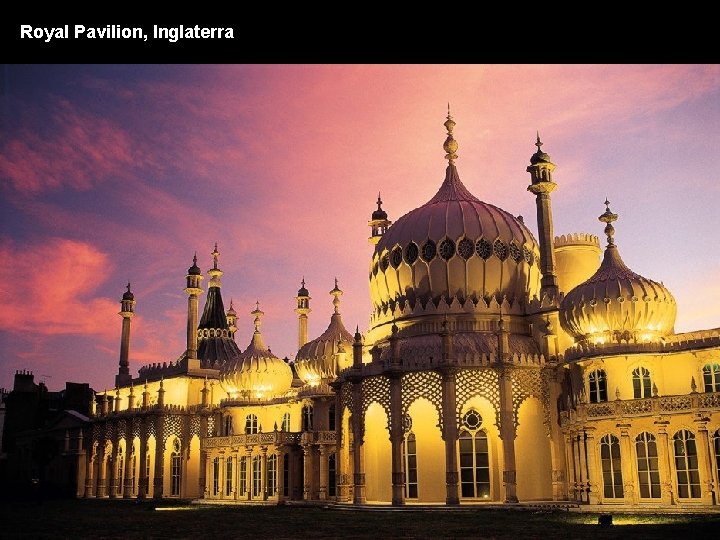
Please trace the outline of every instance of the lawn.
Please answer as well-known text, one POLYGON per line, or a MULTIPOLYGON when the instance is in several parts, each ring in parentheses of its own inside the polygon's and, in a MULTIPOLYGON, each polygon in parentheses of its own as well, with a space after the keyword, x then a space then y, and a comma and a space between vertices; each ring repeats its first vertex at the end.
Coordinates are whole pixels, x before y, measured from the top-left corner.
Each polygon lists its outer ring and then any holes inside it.
POLYGON ((303 538, 501 538, 526 539, 641 538, 716 537, 720 528, 720 514, 706 515, 613 515, 614 526, 606 527, 597 526, 598 515, 564 511, 503 510, 484 508, 468 511, 362 511, 333 508, 284 506, 241 506, 223 507, 145 502, 99 500, 46 500, 33 502, 4 501, 0 507, 0 538, 56 539, 153 538, 189 539, 252 538, 292 539, 303 538))

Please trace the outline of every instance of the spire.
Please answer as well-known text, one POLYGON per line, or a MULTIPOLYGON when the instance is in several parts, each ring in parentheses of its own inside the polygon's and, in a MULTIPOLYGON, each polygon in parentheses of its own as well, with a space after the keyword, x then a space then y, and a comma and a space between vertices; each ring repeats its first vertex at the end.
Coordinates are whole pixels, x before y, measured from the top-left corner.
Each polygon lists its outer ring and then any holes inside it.
POLYGON ((536 133, 537 137, 535 145, 538 149, 538 153, 541 152, 541 147, 543 144, 540 139, 539 134, 539 129, 536 133))
POLYGON ((607 197, 604 203, 606 207, 606 211, 602 215, 598 217, 599 221, 606 223, 604 231, 608 238, 608 247, 615 247, 614 239, 613 235, 614 235, 615 230, 612 223, 618 219, 618 215, 613 213, 610 209, 609 204, 607 197))
POLYGON ((261 318, 264 314, 264 312, 260 310, 259 305, 259 301, 256 301, 256 309, 251 312, 251 315, 255 315, 254 322, 255 329, 254 333, 259 334, 260 332, 261 318))
POLYGON ((213 252, 210 254, 213 256, 214 264, 213 268, 217 270, 217 265, 219 254, 218 247, 216 241, 213 252))
POLYGON ((197 252, 195 252, 193 258, 193 264, 188 270, 188 275, 190 276, 194 276, 201 275, 201 269, 198 267, 197 262, 197 252))
POLYGON ((382 207, 382 201, 380 192, 378 192, 377 209, 372 212, 371 219, 368 224, 371 228, 371 235, 368 240, 373 244, 377 244, 392 222, 388 218, 387 212, 384 211, 382 207))
POLYGON ((213 268, 207 271, 211 278, 208 285, 211 289, 213 287, 220 288, 221 286, 220 277, 224 274, 218 267, 218 262, 219 254, 218 247, 216 241, 213 252, 212 250, 211 255, 213 258, 213 268))
POLYGON ((339 314, 340 297, 344 292, 338 288, 338 281, 335 277, 335 284, 334 289, 330 291, 329 295, 330 293, 334 297, 332 302, 334 306, 334 313, 339 314))
POLYGON ((449 165, 453 165, 458 156, 456 153, 458 148, 458 144, 453 137, 453 130, 456 124, 453 119, 450 113, 450 105, 448 102, 448 109, 447 120, 443 123, 447 130, 447 136, 443 146, 446 153, 445 158, 449 161, 449 165))

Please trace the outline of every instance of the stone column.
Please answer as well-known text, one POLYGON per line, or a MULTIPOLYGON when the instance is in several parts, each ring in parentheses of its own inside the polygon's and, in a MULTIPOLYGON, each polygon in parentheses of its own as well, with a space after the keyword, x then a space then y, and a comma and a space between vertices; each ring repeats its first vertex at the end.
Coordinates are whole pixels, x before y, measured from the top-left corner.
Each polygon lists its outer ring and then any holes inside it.
POLYGON ((328 486, 329 482, 328 469, 328 454, 326 445, 322 444, 319 447, 319 500, 327 500, 328 486))
POLYGON ((360 505, 366 503, 364 462, 364 427, 363 423, 364 415, 362 409, 362 379, 358 378, 353 381, 352 393, 353 395, 353 413, 352 417, 353 431, 353 504, 360 505))
POLYGON ((566 500, 568 496, 568 483, 567 478, 568 464, 563 446, 564 436, 561 430, 558 410, 556 405, 561 394, 561 388, 556 376, 556 367, 552 365, 545 368, 542 379, 549 387, 549 397, 548 402, 542 404, 547 409, 546 416, 546 428, 549 437, 552 472, 552 484, 553 500, 566 500))
POLYGON ((566 476, 568 488, 568 498, 571 499, 575 498, 577 477, 576 479, 576 472, 573 448, 574 450, 573 439, 571 433, 567 432, 564 433, 565 451, 565 458, 567 466, 567 474, 566 476))
POLYGON ((156 442, 155 463, 153 479, 153 499, 162 499, 164 495, 164 467, 165 445, 164 415, 162 414, 153 419, 156 423, 156 442))
POLYGON ((247 500, 251 500, 253 491, 253 478, 252 473, 253 469, 252 454, 252 447, 246 447, 246 486, 247 500))
POLYGON ((675 498, 673 488, 674 484, 672 476, 673 467, 671 465, 673 458, 669 445, 667 430, 668 421, 655 422, 658 427, 658 459, 660 472, 661 486, 661 504, 666 505, 675 505, 675 498))
POLYGON ((403 457, 402 453, 404 433, 403 433, 401 371, 395 370, 388 373, 390 384, 390 397, 391 423, 390 430, 391 452, 392 506, 401 506, 405 504, 405 476, 403 470, 403 457))
POLYGON ((86 466, 85 491, 85 498, 94 498, 95 495, 94 490, 94 468, 97 457, 97 449, 94 441, 91 440, 90 447, 87 453, 86 466))
POLYGON ((107 453, 107 446, 103 444, 103 449, 98 462, 98 478, 96 496, 98 498, 107 497, 107 461, 111 458, 107 453))
POLYGON ((267 473, 267 447, 262 445, 261 450, 262 454, 261 465, 261 492, 263 500, 267 500, 268 496, 267 473))
POLYGON ((632 424, 619 424, 620 429, 621 467, 623 479, 623 488, 625 501, 630 502, 635 506, 639 501, 639 487, 636 480, 636 474, 634 474, 632 443, 630 439, 628 430, 632 424))
POLYGON ((134 477, 132 475, 132 460, 136 457, 133 451, 134 446, 130 439, 132 436, 132 423, 129 421, 130 425, 128 427, 129 434, 127 438, 124 466, 123 497, 124 498, 130 498, 133 496, 132 489, 134 481, 134 477))
MULTIPOLYGON (((110 475, 108 483, 108 498, 117 498, 117 485, 119 481, 118 477, 117 464, 118 454, 117 437, 114 443, 112 451, 110 458, 109 456, 110 464, 109 471, 110 475)), ((117 425, 116 428, 117 431, 117 425)))
POLYGON ((201 414, 199 422, 200 423, 199 430, 200 448, 198 474, 198 485, 200 497, 205 497, 208 492, 206 487, 207 469, 207 452, 204 448, 204 443, 207 439, 208 421, 208 416, 205 414, 201 414))
POLYGON ((587 502, 589 495, 589 470, 587 458, 587 447, 585 431, 578 431, 575 436, 575 441, 577 456, 578 482, 577 484, 579 499, 581 501, 587 502))
POLYGON ((585 426, 585 440, 587 456, 588 473, 589 501, 590 504, 599 504, 599 487, 603 485, 601 470, 598 466, 598 459, 597 444, 594 432, 596 428, 589 426, 585 426))
POLYGON ((304 459, 303 461, 304 465, 303 498, 305 500, 311 500, 313 495, 312 488, 312 481, 313 459, 312 447, 308 444, 302 446, 304 459))
POLYGON ((456 368, 446 367, 441 370, 442 382, 442 413, 443 419, 442 423, 443 429, 442 437, 445 444, 446 495, 446 505, 459 505, 459 486, 458 477, 457 444, 458 433, 457 426, 456 393, 456 368))
POLYGON ((703 504, 707 505, 711 505, 715 504, 715 494, 713 490, 713 457, 710 452, 710 445, 707 424, 708 418, 695 419, 697 426, 698 437, 696 442, 698 458, 700 482, 701 486, 701 499, 703 504))
POLYGON ((279 503, 285 500, 284 491, 285 487, 284 466, 284 462, 285 450, 281 447, 276 447, 275 453, 276 459, 277 481, 277 499, 279 503))
POLYGON ((138 463, 139 468, 138 493, 137 495, 138 499, 145 499, 148 494, 148 482, 149 480, 146 473, 147 467, 147 441, 148 435, 146 427, 143 419, 140 432, 141 433, 139 449, 140 453, 138 463))
POLYGON ((516 435, 513 413, 513 403, 511 374, 507 367, 500 367, 497 371, 498 375, 500 410, 500 437, 502 441, 504 467, 503 474, 503 482, 505 489, 504 503, 513 503, 518 502, 516 491, 516 473, 515 450, 514 442, 516 435))

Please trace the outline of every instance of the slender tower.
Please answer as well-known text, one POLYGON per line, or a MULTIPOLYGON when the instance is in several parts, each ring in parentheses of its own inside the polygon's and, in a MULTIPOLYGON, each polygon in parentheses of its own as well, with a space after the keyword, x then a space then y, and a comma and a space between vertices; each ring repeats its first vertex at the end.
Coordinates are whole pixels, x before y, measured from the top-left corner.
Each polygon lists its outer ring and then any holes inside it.
POLYGON ((197 255, 195 254, 193 258, 193 265, 188 269, 188 273, 186 277, 186 286, 185 291, 188 295, 187 339, 187 348, 186 352, 187 360, 187 369, 200 369, 200 362, 197 355, 198 345, 197 327, 198 327, 198 303, 199 296, 202 292, 201 285, 203 278, 201 270, 197 265, 197 255))
POLYGON ((136 302, 133 294, 130 289, 130 284, 128 281, 127 290, 123 295, 121 302, 121 310, 118 314, 123 318, 122 325, 122 329, 119 368, 115 383, 115 387, 125 386, 131 383, 132 378, 129 369, 129 356, 130 330, 131 320, 134 315, 134 306, 136 302))
POLYGON ((552 176, 555 166, 550 160, 550 156, 541 150, 542 143, 537 133, 537 152, 530 157, 530 164, 526 170, 531 174, 531 183, 526 190, 536 195, 536 199, 541 271, 542 275, 540 294, 558 299, 559 293, 553 244, 553 224, 550 194, 554 191, 557 186, 552 180, 552 176))
POLYGON ((311 298, 308 291, 305 287, 304 276, 301 282, 301 287, 298 291, 296 298, 297 302, 297 307, 295 311, 298 315, 298 350, 306 343, 308 342, 308 315, 311 311, 309 304, 311 298))
POLYGON ((382 208, 382 202, 380 193, 378 193, 377 205, 378 209, 372 212, 371 220, 367 223, 371 228, 371 235, 368 240, 368 241, 374 245, 378 243, 383 234, 385 233, 392 222, 388 219, 388 215, 382 208))

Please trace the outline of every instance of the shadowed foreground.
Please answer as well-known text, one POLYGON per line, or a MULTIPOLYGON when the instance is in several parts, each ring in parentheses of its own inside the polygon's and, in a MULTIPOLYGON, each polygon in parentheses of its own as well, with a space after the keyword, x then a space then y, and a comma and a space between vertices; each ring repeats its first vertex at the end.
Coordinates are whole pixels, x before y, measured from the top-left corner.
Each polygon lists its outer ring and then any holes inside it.
POLYGON ((479 508, 475 511, 357 511, 316 507, 267 506, 263 507, 241 506, 216 507, 166 503, 145 502, 78 500, 52 500, 35 502, 7 501, 0 508, 0 538, 171 538, 175 539, 226 538, 429 538, 628 538, 674 538, 690 535, 694 537, 713 537, 720 528, 720 514, 706 515, 613 515, 615 525, 609 527, 597 526, 598 515, 563 511, 544 512, 488 509, 479 508))

